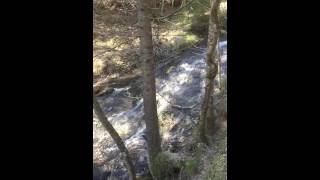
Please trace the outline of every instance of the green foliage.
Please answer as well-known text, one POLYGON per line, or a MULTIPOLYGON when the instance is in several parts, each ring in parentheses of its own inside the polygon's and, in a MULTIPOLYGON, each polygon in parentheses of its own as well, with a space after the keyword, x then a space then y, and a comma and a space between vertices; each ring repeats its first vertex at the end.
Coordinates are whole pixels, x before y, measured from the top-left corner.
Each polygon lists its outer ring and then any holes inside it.
POLYGON ((227 31, 227 1, 223 1, 225 2, 221 2, 220 8, 218 16, 220 21, 221 29, 227 31))
POLYGON ((191 32, 198 35, 203 36, 207 35, 208 33, 208 26, 209 16, 204 14, 203 15, 199 15, 193 18, 191 23, 190 32, 191 32))
POLYGON ((180 163, 176 162, 175 162, 169 158, 167 154, 163 153, 159 153, 157 156, 152 159, 152 172, 155 179, 156 177, 156 180, 165 180, 171 177, 175 174, 175 170, 180 169, 181 167, 180 163))
POLYGON ((227 171, 226 154, 221 154, 217 156, 216 155, 214 162, 212 164, 211 170, 209 172, 206 177, 207 180, 222 180, 227 179, 227 171))
POLYGON ((206 180, 226 180, 227 178, 227 140, 226 131, 220 133, 220 137, 218 140, 220 143, 215 147, 216 151, 216 153, 214 154, 210 169, 206 172, 205 177, 206 180))
POLYGON ((183 165, 184 172, 187 176, 191 177, 197 173, 198 173, 199 169, 198 168, 200 164, 201 159, 205 150, 204 144, 200 143, 193 143, 192 146, 192 158, 190 158, 184 161, 183 165))
MULTIPOLYGON (((210 7, 210 1, 208 0, 198 0, 196 4, 195 2, 189 9, 189 13, 190 12, 192 17, 191 20, 190 32, 200 36, 205 36, 208 34, 208 30, 209 14, 208 14, 210 7)), ((218 16, 220 20, 221 29, 227 31, 227 6, 226 1, 222 1, 220 7, 220 9, 218 13, 218 16)))
POLYGON ((210 4, 209 0, 199 0, 194 3, 188 8, 189 12, 191 15, 191 25, 189 30, 193 33, 200 36, 204 36, 207 35, 208 29, 208 24, 209 18, 208 14, 206 14, 210 8, 210 4))
POLYGON ((221 83, 221 90, 222 92, 226 92, 227 90, 227 76, 226 78, 222 78, 221 83))
POLYGON ((197 159, 189 159, 191 160, 186 160, 184 165, 184 169, 187 175, 190 176, 194 175, 198 170, 199 162, 201 162, 197 159))

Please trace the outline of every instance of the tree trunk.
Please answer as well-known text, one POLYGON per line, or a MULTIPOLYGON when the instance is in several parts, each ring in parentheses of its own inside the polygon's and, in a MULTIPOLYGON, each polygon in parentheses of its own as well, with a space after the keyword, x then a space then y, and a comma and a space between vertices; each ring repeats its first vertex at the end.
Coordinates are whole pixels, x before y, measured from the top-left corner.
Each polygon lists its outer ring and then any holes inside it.
POLYGON ((161 3, 160 15, 163 16, 163 11, 165 0, 162 0, 161 3))
POLYGON ((110 123, 107 118, 104 114, 94 94, 93 95, 93 108, 99 120, 115 142, 121 153, 124 157, 125 163, 127 167, 129 175, 130 180, 136 180, 136 176, 135 171, 131 158, 127 149, 124 143, 119 135, 110 123))
POLYGON ((143 64, 142 68, 143 68, 144 85, 143 92, 144 114, 144 118, 146 125, 146 132, 148 148, 149 156, 149 164, 151 173, 152 173, 153 165, 152 160, 157 154, 161 152, 161 142, 159 130, 159 126, 157 112, 156 96, 155 75, 155 65, 153 51, 152 31, 150 17, 151 16, 150 9, 150 0, 138 0, 138 15, 139 25, 140 47, 140 60, 143 64))
POLYGON ((221 92, 222 86, 222 74, 221 69, 222 71, 221 66, 221 56, 220 52, 219 45, 217 45, 217 51, 218 65, 218 83, 219 89, 221 92))
POLYGON ((219 32, 220 32, 218 17, 218 12, 220 0, 212 0, 210 12, 209 26, 208 37, 208 48, 206 58, 207 67, 206 71, 205 88, 205 93, 203 102, 201 107, 200 122, 200 138, 203 143, 209 144, 212 137, 214 135, 215 123, 213 108, 213 100, 214 84, 214 80, 217 74, 218 68, 216 60, 216 47, 218 43, 219 32))

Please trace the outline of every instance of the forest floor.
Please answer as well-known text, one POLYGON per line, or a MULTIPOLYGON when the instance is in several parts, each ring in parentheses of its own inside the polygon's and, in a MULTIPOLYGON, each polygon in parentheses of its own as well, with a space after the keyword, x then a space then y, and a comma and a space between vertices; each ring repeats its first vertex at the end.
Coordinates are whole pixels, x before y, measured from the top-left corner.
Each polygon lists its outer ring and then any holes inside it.
MULTIPOLYGON (((128 7, 125 9, 111 10, 108 8, 98 6, 94 0, 93 19, 93 71, 94 75, 93 79, 94 83, 94 91, 98 94, 111 82, 127 79, 129 81, 141 74, 140 69, 141 63, 139 60, 139 43, 137 23, 137 16, 136 12, 128 7)), ((206 28, 202 23, 208 19, 203 18, 199 20, 199 24, 194 24, 195 20, 191 19, 194 14, 184 12, 179 15, 175 16, 169 20, 161 21, 155 21, 152 23, 155 60, 157 66, 168 63, 172 58, 176 58, 179 54, 185 50, 206 42, 206 28), (205 35, 200 35, 191 31, 192 27, 193 26, 197 27, 197 31, 202 31, 200 32, 205 35)), ((167 8, 163 15, 171 13, 174 9, 167 8)))

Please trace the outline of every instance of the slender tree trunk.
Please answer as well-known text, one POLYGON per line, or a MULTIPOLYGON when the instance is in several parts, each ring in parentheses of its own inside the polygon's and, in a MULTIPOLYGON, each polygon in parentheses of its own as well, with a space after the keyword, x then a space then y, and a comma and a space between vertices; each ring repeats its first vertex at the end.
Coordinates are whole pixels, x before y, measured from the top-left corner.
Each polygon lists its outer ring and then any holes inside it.
POLYGON ((161 4, 160 15, 163 16, 163 11, 165 0, 161 0, 161 4))
POLYGON ((212 0, 210 12, 209 26, 208 37, 208 48, 206 58, 207 67, 206 71, 205 88, 205 93, 203 102, 201 107, 200 122, 200 138, 204 143, 209 144, 212 137, 214 135, 215 123, 213 108, 213 100, 214 84, 214 80, 217 74, 218 68, 216 60, 216 47, 218 43, 219 32, 220 32, 218 17, 218 12, 220 0, 212 0))
MULTIPOLYGON (((220 52, 219 45, 217 45, 217 51, 218 65, 218 80, 219 90, 221 90, 222 86, 222 76, 221 78, 222 74, 221 69, 222 71, 221 66, 221 57, 220 52)), ((218 41, 219 43, 219 40, 218 41)))
POLYGON ((157 156, 161 151, 161 142, 159 130, 159 126, 157 112, 156 96, 155 75, 155 65, 153 51, 152 30, 151 25, 150 14, 150 0, 138 0, 138 12, 140 44, 140 60, 143 64, 142 69, 143 67, 144 85, 143 92, 144 114, 144 118, 146 125, 146 132, 148 148, 149 158, 149 168, 152 174, 153 168, 153 158, 157 156))
POLYGON ((136 176, 135 171, 131 158, 127 149, 124 143, 119 135, 110 123, 107 118, 104 114, 94 94, 93 95, 93 108, 99 120, 115 142, 120 151, 124 157, 125 163, 127 167, 129 175, 130 180, 136 180, 136 176))
POLYGON ((153 0, 153 6, 151 7, 156 8, 157 8, 157 0, 153 0))

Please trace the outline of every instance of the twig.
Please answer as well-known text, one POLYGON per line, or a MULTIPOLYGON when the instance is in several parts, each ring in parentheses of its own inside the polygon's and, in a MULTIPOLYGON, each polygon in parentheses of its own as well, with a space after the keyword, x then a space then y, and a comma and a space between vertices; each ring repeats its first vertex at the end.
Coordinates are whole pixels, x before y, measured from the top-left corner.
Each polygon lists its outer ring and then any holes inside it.
MULTIPOLYGON (((176 25, 174 23, 166 19, 161 20, 164 21, 165 21, 173 25, 176 25)), ((158 21, 160 21, 159 19, 158 21)))
POLYGON ((196 55, 203 56, 205 55, 197 53, 194 52, 190 52, 196 55))

